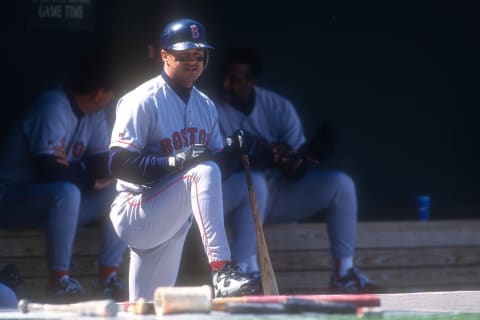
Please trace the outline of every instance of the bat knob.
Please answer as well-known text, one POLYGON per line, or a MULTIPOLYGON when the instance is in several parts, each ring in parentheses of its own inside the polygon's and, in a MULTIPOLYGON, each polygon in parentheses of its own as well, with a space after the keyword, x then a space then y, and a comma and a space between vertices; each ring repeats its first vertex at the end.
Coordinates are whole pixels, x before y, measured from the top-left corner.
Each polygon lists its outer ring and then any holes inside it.
POLYGON ((23 313, 28 313, 28 307, 29 301, 25 299, 21 299, 18 303, 18 310, 22 312, 23 313))

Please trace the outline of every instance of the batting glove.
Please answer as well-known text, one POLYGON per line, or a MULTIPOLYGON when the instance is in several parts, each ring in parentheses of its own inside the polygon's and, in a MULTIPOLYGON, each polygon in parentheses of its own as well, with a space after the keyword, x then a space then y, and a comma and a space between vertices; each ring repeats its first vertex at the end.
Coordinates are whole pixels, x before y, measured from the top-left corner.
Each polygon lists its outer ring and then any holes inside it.
POLYGON ((169 167, 172 167, 178 170, 183 170, 194 166, 201 163, 211 160, 213 157, 210 151, 206 145, 198 144, 193 144, 188 147, 188 149, 168 158, 169 167))

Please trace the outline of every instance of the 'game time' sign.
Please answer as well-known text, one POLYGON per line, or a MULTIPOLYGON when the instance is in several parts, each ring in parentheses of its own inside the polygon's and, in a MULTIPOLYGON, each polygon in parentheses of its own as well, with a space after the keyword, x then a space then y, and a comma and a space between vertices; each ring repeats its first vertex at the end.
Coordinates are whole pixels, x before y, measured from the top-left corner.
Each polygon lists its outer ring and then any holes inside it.
POLYGON ((95 0, 30 0, 30 9, 29 7, 30 17, 29 26, 33 29, 48 29, 71 30, 92 30, 94 26, 95 0))

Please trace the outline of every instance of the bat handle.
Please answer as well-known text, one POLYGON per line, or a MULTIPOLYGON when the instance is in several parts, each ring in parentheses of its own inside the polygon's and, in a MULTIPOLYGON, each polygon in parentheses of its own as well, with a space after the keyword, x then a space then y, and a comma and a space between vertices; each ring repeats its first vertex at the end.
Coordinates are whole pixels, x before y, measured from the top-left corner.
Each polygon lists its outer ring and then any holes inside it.
POLYGON ((25 299, 21 299, 18 303, 18 310, 22 312, 23 313, 28 313, 29 311, 29 301, 25 299))

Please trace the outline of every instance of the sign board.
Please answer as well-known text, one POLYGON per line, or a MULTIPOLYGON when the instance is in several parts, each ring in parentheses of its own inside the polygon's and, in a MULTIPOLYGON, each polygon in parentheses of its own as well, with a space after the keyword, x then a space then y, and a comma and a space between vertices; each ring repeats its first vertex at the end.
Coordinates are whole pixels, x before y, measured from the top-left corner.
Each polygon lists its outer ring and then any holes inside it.
POLYGON ((29 25, 30 29, 49 30, 85 30, 89 31, 94 29, 95 7, 95 0, 30 0, 29 7, 29 25))

